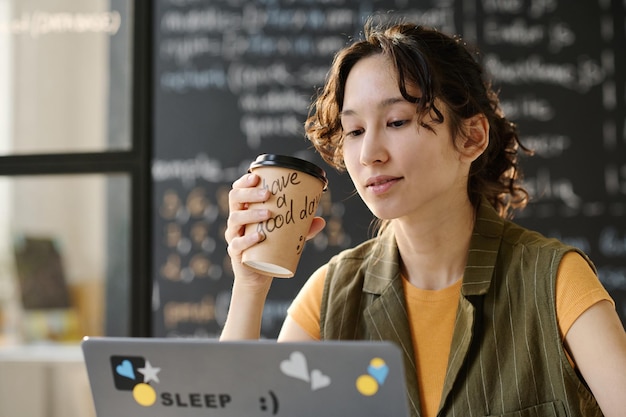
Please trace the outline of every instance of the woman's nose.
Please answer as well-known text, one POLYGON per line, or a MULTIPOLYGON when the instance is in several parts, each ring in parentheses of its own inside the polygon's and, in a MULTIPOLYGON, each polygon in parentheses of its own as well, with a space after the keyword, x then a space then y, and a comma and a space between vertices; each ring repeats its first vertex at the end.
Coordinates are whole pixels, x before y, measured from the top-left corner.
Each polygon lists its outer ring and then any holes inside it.
POLYGON ((379 163, 383 163, 387 161, 388 155, 383 135, 371 130, 364 132, 361 144, 361 149, 360 160, 361 164, 365 166, 379 163))

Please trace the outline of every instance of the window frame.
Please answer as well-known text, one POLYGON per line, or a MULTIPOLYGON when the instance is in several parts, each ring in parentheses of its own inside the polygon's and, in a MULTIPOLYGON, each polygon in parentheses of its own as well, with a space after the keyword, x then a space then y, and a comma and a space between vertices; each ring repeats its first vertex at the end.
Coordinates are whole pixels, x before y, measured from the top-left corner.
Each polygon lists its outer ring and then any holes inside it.
MULTIPOLYGON (((153 76, 152 49, 153 45, 152 22, 152 3, 146 0, 132 0, 133 11, 131 35, 132 64, 131 79, 131 148, 127 151, 116 151, 69 153, 52 153, 9 155, 0 156, 0 177, 72 174, 127 174, 130 179, 130 223, 129 286, 128 327, 131 337, 151 337, 151 298, 152 286, 151 261, 152 181, 151 172, 152 150, 152 82, 153 76)), ((106 300, 107 305, 113 301, 106 300)))

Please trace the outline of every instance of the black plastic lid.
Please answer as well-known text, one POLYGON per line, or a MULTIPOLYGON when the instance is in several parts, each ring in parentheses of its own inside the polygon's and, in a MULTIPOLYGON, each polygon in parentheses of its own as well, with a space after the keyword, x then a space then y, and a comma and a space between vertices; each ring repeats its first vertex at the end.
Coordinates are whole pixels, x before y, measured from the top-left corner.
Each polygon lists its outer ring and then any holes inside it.
POLYGON ((325 171, 317 165, 306 160, 286 155, 268 154, 260 154, 250 165, 249 170, 263 166, 275 166, 295 169, 304 172, 317 178, 324 183, 323 191, 327 189, 328 180, 325 171))

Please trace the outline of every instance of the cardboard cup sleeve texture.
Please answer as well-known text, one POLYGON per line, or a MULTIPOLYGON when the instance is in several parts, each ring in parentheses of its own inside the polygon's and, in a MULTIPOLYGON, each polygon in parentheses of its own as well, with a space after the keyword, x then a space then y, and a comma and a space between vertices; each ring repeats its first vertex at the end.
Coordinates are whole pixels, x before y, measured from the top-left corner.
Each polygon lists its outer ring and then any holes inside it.
POLYGON ((261 207, 269 209, 271 217, 263 222, 247 225, 246 234, 256 231, 261 234, 261 242, 247 249, 243 254, 243 264, 262 274, 283 278, 293 277, 300 259, 310 227, 323 193, 327 188, 328 181, 324 170, 309 161, 289 156, 272 154, 262 154, 250 165, 249 172, 253 172, 261 178, 258 186, 269 190, 271 194, 267 202, 251 204, 251 208, 261 207))

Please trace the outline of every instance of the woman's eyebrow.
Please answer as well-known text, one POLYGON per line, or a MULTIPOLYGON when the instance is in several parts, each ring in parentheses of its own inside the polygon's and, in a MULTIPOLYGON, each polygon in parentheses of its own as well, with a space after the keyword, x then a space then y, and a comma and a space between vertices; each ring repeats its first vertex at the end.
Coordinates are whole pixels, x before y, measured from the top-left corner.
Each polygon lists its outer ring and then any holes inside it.
MULTIPOLYGON (((380 110, 391 106, 398 103, 411 103, 401 96, 396 97, 391 97, 383 100, 379 102, 377 106, 380 110)), ((356 111, 349 109, 343 109, 339 114, 340 117, 347 116, 352 116, 356 114, 356 111)))
POLYGON ((391 106, 395 104, 403 102, 405 103, 409 103, 404 97, 400 96, 398 97, 392 97, 384 100, 380 102, 378 106, 379 108, 383 108, 391 106))

